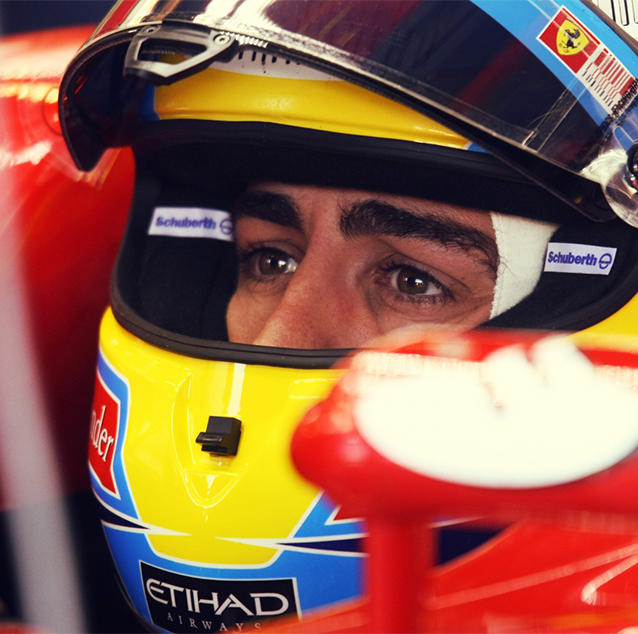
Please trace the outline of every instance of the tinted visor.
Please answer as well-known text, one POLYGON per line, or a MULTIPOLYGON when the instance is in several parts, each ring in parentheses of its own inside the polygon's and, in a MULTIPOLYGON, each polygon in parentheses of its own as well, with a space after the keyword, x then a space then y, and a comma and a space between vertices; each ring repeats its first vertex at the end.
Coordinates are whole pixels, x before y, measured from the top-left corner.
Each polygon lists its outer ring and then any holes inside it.
POLYGON ((72 65, 62 86, 62 117, 66 134, 78 162, 88 167, 99 155, 96 146, 126 143, 126 129, 135 123, 135 109, 130 106, 140 80, 169 84, 227 54, 229 46, 258 45, 272 53, 281 52, 414 107, 478 143, 590 217, 602 221, 612 216, 608 204, 601 198, 599 184, 604 186, 615 212, 620 205, 630 217, 635 203, 627 161, 638 133, 634 110, 638 85, 638 58, 631 46, 588 5, 578 0, 565 0, 560 5, 552 0, 427 0, 259 0, 193 2, 188 0, 131 5, 125 2, 117 6, 72 65), (159 60, 160 52, 182 52, 185 62, 173 65, 159 60), (110 76, 97 66, 106 64, 116 67, 110 76), (133 35, 137 31, 125 61, 124 51, 133 35), (92 151, 83 149, 91 136, 92 151), (97 74, 101 76, 99 86, 91 79, 97 74), (122 80, 122 64, 128 79, 122 80))

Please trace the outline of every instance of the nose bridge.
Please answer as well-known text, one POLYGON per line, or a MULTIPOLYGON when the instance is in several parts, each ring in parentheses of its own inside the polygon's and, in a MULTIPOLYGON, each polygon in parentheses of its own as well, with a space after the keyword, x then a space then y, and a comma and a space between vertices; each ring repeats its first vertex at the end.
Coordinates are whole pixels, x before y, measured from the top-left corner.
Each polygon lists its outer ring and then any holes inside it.
POLYGON ((339 320, 339 314, 345 310, 348 294, 343 282, 343 278, 333 275, 328 261, 317 262, 312 258, 306 256, 293 276, 283 296, 265 324, 255 343, 267 346, 301 348, 338 348, 345 344, 341 343, 345 336, 343 319, 339 320))

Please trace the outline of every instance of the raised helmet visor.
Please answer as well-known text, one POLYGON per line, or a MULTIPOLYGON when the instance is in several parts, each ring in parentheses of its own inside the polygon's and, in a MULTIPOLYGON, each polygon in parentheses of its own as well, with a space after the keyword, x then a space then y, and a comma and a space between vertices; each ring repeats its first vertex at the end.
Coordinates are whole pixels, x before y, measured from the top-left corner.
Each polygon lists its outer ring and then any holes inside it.
POLYGON ((138 116, 134 103, 141 101, 146 80, 162 85, 200 71, 214 59, 228 58, 236 47, 251 46, 299 60, 390 97, 424 113, 484 147, 593 220, 613 218, 613 210, 631 224, 635 212, 633 148, 638 132, 634 108, 637 89, 638 61, 630 41, 581 0, 516 0, 515 12, 508 3, 473 0, 420 2, 413 0, 334 3, 326 0, 279 0, 227 2, 157 2, 133 7, 125 3, 118 5, 72 63, 62 84, 61 115, 63 129, 77 164, 90 170, 107 146, 126 144, 138 116), (183 53, 184 61, 175 65, 159 60, 158 53, 183 53), (111 67, 110 81, 104 81, 104 73, 93 73, 94 65, 111 67))

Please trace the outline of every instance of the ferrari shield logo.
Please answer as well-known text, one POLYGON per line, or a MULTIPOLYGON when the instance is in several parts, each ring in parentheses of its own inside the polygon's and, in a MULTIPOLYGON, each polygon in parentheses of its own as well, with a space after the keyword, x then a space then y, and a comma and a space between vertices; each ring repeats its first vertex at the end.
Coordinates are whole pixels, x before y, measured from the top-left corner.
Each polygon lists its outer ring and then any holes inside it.
POLYGON ((559 27, 556 34, 556 46, 559 53, 564 56, 575 55, 585 50, 590 41, 586 34, 580 27, 570 20, 565 19, 559 27))
POLYGON ((600 41, 574 16, 563 6, 550 21, 539 35, 539 39, 550 51, 576 74, 581 73, 585 67, 595 62, 600 53, 600 41))

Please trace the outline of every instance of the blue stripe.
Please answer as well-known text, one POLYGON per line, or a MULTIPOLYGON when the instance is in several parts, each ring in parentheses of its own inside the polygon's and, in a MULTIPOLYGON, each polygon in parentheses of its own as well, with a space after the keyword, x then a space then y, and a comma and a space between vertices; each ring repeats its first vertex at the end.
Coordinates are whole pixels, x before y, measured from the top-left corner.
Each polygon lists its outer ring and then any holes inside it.
POLYGON ((638 57, 616 33, 596 15, 585 7, 579 0, 564 0, 559 3, 552 0, 530 0, 523 2, 484 0, 470 0, 477 6, 505 28, 531 51, 577 99, 597 124, 601 124, 607 117, 607 113, 590 93, 588 87, 579 80, 569 68, 537 39, 539 35, 561 8, 566 8, 606 46, 624 65, 634 77, 638 77, 638 57))

